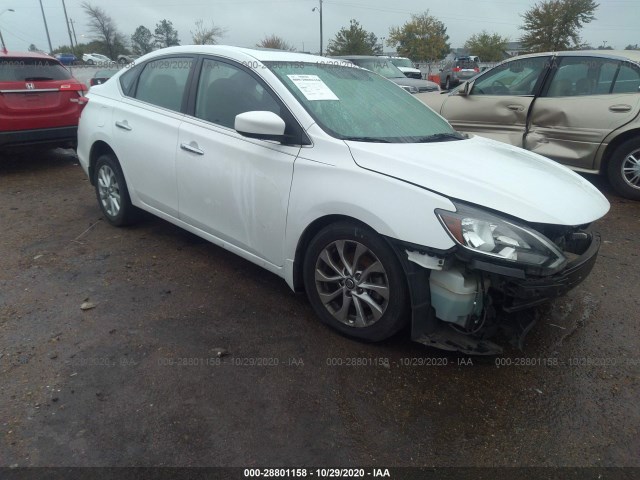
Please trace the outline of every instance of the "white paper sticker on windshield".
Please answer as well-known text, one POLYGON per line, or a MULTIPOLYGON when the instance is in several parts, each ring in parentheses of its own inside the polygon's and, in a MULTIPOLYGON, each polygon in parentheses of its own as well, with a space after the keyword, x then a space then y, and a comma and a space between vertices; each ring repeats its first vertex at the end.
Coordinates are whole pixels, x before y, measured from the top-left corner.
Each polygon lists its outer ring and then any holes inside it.
POLYGON ((290 79, 303 94, 307 100, 313 101, 322 100, 340 100, 317 75, 287 75, 290 79))

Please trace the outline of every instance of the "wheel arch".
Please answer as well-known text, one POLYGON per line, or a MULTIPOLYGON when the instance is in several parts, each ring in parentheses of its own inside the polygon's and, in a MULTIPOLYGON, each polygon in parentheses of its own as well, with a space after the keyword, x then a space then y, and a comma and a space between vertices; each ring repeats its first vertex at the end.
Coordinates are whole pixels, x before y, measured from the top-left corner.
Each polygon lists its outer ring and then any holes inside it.
POLYGON ((296 247, 293 268, 293 281, 294 291, 299 293, 304 292, 304 284, 303 273, 304 257, 308 246, 310 242, 316 235, 320 231, 327 226, 342 221, 354 223, 369 229, 377 233, 375 229, 361 220, 347 215, 339 214, 331 214, 317 218, 306 227, 300 236, 296 247))
POLYGON ((640 128, 636 128, 619 133, 609 142, 602 155, 598 169, 600 173, 606 175, 609 163, 615 150, 623 143, 634 138, 640 138, 640 128))
POLYGON ((88 168, 89 178, 91 185, 94 185, 94 174, 95 166, 97 159, 101 156, 105 154, 112 154, 117 157, 114 151, 105 141, 99 140, 94 143, 91 148, 89 158, 89 164, 88 168))

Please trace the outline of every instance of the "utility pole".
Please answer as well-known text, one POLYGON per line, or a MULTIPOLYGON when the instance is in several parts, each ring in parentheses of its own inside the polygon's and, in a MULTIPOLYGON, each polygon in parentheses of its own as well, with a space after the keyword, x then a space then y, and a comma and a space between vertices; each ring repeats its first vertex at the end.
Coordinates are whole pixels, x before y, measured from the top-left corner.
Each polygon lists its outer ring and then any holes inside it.
POLYGON ((65 17, 66 23, 67 28, 70 41, 70 45, 71 47, 72 53, 76 53, 74 51, 74 47, 69 20, 67 13, 65 2, 65 0, 62 0, 62 4, 65 17))
POLYGON ((47 23, 42 3, 42 0, 39 0, 40 5, 42 13, 44 23, 48 41, 49 47, 49 53, 53 53, 53 50, 51 42, 47 23))
MULTIPOLYGON (((0 32, 0 41, 1 49, 2 52, 7 53, 7 49, 1 31, 0 32)), ((4 14, 6 12, 15 12, 15 10, 10 8, 9 8, 0 12, 0 15, 4 14)))
POLYGON ((319 0, 319 7, 315 7, 311 10, 314 11, 319 10, 320 22, 320 50, 319 55, 322 56, 323 52, 323 21, 322 6, 323 0, 319 0))
POLYGON ((74 41, 77 48, 78 44, 75 30, 74 25, 75 21, 73 19, 69 19, 69 23, 71 24, 71 28, 73 33, 74 41))

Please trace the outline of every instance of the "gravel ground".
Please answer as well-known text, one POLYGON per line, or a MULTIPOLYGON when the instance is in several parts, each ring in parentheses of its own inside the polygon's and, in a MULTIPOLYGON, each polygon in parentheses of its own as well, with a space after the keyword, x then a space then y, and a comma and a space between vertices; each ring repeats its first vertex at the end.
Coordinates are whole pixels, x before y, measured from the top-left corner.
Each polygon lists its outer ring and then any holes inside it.
POLYGON ((0 160, 0 466, 629 466, 640 467, 640 357, 639 336, 640 286, 639 263, 640 203, 621 200, 600 184, 613 205, 610 213, 595 226, 604 237, 600 257, 590 277, 567 296, 539 309, 540 321, 527 340, 524 351, 509 350, 500 358, 472 358, 436 351, 411 342, 405 332, 381 344, 365 344, 342 337, 318 322, 305 297, 293 294, 281 279, 166 222, 151 217, 134 227, 117 230, 102 220, 93 191, 71 150, 50 152, 23 152, 0 160))

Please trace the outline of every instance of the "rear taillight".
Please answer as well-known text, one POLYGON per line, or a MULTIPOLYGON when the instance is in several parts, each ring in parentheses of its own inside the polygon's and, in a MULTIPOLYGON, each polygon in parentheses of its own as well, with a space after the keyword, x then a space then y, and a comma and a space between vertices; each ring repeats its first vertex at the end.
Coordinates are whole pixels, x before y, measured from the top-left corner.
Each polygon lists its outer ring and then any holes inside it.
POLYGON ((96 80, 95 78, 91 78, 89 84, 90 82, 90 86, 93 86, 97 84, 96 80))
POLYGON ((480 69, 478 68, 474 68, 474 72, 480 72, 480 69))
POLYGON ((454 67, 453 70, 453 72, 457 72, 461 71, 461 68, 459 67, 454 67))
POLYGON ((60 91, 74 91, 78 94, 78 98, 71 98, 70 101, 74 103, 78 103, 79 105, 83 105, 87 103, 89 99, 85 95, 87 88, 84 84, 80 83, 75 83, 73 84, 66 84, 60 86, 60 91))

